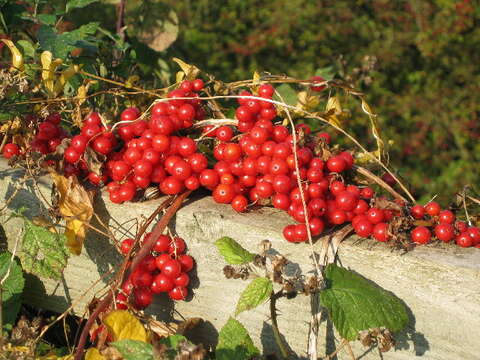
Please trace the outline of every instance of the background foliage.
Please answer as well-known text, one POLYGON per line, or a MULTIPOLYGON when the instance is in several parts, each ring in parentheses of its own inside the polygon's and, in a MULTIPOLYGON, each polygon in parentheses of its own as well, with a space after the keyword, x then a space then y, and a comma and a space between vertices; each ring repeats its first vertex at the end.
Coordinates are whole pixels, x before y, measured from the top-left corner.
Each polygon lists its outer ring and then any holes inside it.
MULTIPOLYGON (((53 46, 52 39, 56 39, 57 54, 82 64, 90 72, 113 79, 125 79, 134 74, 140 75, 143 86, 153 88, 168 84, 174 76, 170 59, 175 55, 226 81, 250 78, 254 70, 305 78, 318 74, 346 79, 365 92, 368 100, 378 114, 383 136, 392 142, 390 150, 392 164, 411 187, 415 194, 426 200, 437 193, 442 202, 451 201, 454 193, 466 185, 476 186, 480 177, 476 166, 480 160, 479 85, 480 6, 469 0, 411 0, 399 1, 377 0, 277 0, 273 1, 241 0, 213 1, 127 0, 125 39, 116 34, 116 0, 76 0, 64 1, 25 0, 21 1, 0 1, 1 10, 0 29, 15 41, 24 40, 43 50, 53 46), (63 35, 64 43, 57 41, 63 35)), ((351 116, 344 125, 359 138, 366 140, 367 119, 358 113, 359 106, 351 100, 351 116)), ((70 82, 72 91, 81 83, 77 75, 70 82)), ((9 55, 3 50, 4 61, 9 55)))

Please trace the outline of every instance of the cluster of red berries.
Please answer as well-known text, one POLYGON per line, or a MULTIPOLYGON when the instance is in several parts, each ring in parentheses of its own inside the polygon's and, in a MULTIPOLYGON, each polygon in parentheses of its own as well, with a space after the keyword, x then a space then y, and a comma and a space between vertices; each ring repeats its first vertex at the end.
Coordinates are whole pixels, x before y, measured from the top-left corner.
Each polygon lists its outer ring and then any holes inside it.
MULTIPOLYGON (((117 309, 127 309, 130 297, 136 309, 143 309, 147 307, 151 304, 154 294, 166 293, 173 300, 183 300, 187 297, 190 278, 188 274, 193 268, 194 264, 193 258, 185 253, 186 247, 185 241, 181 238, 177 237, 172 238, 166 235, 161 235, 155 242, 152 252, 146 257, 142 261, 123 284, 121 290, 116 297, 117 309)), ((120 250, 126 256, 134 244, 134 240, 129 238, 122 241, 120 250)), ((149 233, 143 237, 143 243, 152 235, 149 233)))
POLYGON ((111 179, 107 186, 111 202, 118 203, 132 200, 138 189, 145 189, 153 183, 158 184, 162 193, 170 195, 177 194, 186 189, 194 190, 200 187, 199 177, 208 165, 206 156, 198 152, 196 142, 190 137, 173 135, 176 131, 191 128, 194 121, 203 119, 205 114, 199 99, 180 99, 184 97, 198 97, 197 92, 203 89, 203 80, 197 79, 193 81, 183 81, 178 89, 171 91, 168 95, 169 101, 157 103, 153 106, 149 120, 139 119, 140 111, 134 107, 127 108, 121 114, 120 119, 123 123, 113 132, 102 126, 100 116, 96 113, 91 113, 85 120, 80 134, 73 137, 70 146, 65 150, 64 157, 66 162, 75 166, 80 170, 85 169, 86 164, 81 157, 88 146, 97 153, 106 156, 105 169, 101 175, 94 172, 88 172, 88 180, 95 185, 105 184, 111 179), (116 149, 120 143, 120 149, 116 149))
MULTIPOLYGON (((67 137, 66 133, 60 126, 61 118, 60 114, 55 112, 47 116, 46 119, 38 124, 38 131, 33 139, 30 143, 30 151, 38 152, 44 155, 54 152, 59 144, 60 144, 63 138, 67 137)), ((4 147, 2 153, 5 158, 10 159, 11 157, 20 155, 21 151, 18 145, 13 143, 7 143, 4 147)), ((29 120, 33 121, 33 117, 29 120)))
MULTIPOLYGON (((440 206, 437 202, 433 201, 424 206, 420 205, 413 206, 410 211, 412 217, 418 220, 426 220, 430 219, 434 221, 433 233, 441 242, 449 242, 454 239, 456 244, 462 247, 469 247, 474 246, 480 248, 480 228, 472 226, 468 226, 465 222, 457 220, 455 214, 449 210, 442 210, 440 206)), ((432 231, 426 226, 416 226, 411 233, 411 240, 416 243, 423 244, 430 242, 432 235, 432 231)))

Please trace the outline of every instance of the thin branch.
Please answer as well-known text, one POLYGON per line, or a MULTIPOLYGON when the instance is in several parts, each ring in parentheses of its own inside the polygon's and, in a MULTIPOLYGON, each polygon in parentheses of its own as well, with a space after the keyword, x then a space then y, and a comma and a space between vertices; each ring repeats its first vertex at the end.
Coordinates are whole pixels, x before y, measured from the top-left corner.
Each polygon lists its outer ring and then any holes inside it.
POLYGON ((272 323, 272 327, 275 340, 280 350, 283 359, 289 359, 289 353, 288 349, 286 345, 283 341, 279 329, 277 320, 276 305, 276 301, 283 296, 283 292, 281 289, 278 293, 273 293, 270 297, 270 314, 272 323))
POLYGON ((372 180, 389 192, 392 196, 405 202, 407 202, 407 199, 406 199, 397 192, 389 185, 379 177, 374 174, 367 169, 363 167, 356 165, 354 165, 354 169, 359 173, 372 180))

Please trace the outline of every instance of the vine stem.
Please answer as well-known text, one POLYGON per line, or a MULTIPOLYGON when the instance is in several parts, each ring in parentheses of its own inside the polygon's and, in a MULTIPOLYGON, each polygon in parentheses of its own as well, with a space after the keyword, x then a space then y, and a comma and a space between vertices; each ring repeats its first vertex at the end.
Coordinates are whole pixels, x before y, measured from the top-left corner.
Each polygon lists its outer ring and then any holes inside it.
POLYGON ((276 308, 276 301, 283 296, 282 289, 276 293, 272 294, 270 298, 270 313, 272 324, 273 333, 277 344, 280 350, 283 359, 288 359, 289 355, 289 352, 283 340, 282 340, 278 325, 277 319, 276 308))
MULTIPOLYGON (((126 265, 128 262, 128 256, 126 257, 120 273, 120 279, 129 274, 151 251, 155 243, 156 238, 161 235, 172 218, 181 206, 184 200, 190 195, 191 191, 186 191, 173 200, 165 213, 160 220, 155 226, 149 238, 135 256, 132 260, 130 267, 129 266, 130 271, 125 271, 126 265)), ((75 354, 74 360, 81 360, 83 356, 83 352, 86 344, 87 339, 90 329, 100 314, 108 308, 112 301, 114 291, 109 291, 96 308, 87 321, 82 330, 75 354)), ((159 208, 166 204, 170 204, 171 198, 168 198, 159 208)), ((143 226, 140 232, 145 230, 147 226, 143 226)), ((137 233, 137 242, 139 237, 137 233)))

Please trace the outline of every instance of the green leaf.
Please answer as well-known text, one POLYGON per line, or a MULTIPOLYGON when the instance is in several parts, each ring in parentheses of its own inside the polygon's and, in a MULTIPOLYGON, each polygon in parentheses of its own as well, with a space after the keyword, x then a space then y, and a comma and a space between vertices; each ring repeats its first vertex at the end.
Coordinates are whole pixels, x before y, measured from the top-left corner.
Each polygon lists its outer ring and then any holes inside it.
POLYGON ((336 70, 334 66, 328 66, 326 67, 317 69, 315 73, 316 76, 320 76, 326 80, 332 80, 334 77, 336 73, 336 70))
POLYGON ((56 31, 53 27, 42 25, 39 30, 38 35, 39 42, 42 49, 45 50, 51 51, 54 57, 64 59, 68 56, 69 52, 78 47, 81 48, 87 48, 91 50, 92 46, 86 39, 97 31, 99 23, 97 22, 91 22, 72 31, 59 34, 56 31))
POLYGON ((0 280, 2 280, 7 273, 9 267, 11 268, 8 276, 1 287, 2 293, 2 305, 3 325, 8 324, 13 325, 20 309, 22 292, 24 287, 24 278, 22 269, 16 259, 12 259, 12 254, 5 252, 0 255, 0 280))
POLYGON ((121 353, 122 357, 126 360, 154 360, 153 350, 153 346, 151 344, 141 341, 135 340, 126 339, 118 341, 109 344, 114 347, 121 353))
POLYGON ((66 237, 62 234, 54 233, 43 227, 35 225, 29 219, 24 219, 25 223, 22 250, 20 257, 22 264, 24 270, 39 276, 59 280, 67 263, 68 253, 65 245, 66 241, 66 237))
POLYGON ((279 95, 275 94, 273 98, 274 100, 282 102, 288 105, 295 106, 297 102, 297 94, 296 92, 290 85, 286 84, 281 84, 280 86, 276 87, 276 91, 280 94, 279 95))
POLYGON ((215 351, 215 355, 216 360, 246 360, 261 353, 259 351, 254 345, 247 331, 241 323, 235 319, 230 318, 221 330, 219 334, 219 338, 217 347, 215 351))
POLYGON ((273 285, 269 278, 260 277, 253 280, 246 288, 242 293, 238 302, 236 310, 235 315, 237 315, 243 311, 252 309, 262 304, 268 300, 273 290, 273 285))
POLYGON ((82 8, 90 4, 99 1, 97 0, 70 0, 66 5, 66 12, 68 12, 73 9, 76 8, 82 8))
POLYGON ((233 239, 229 237, 222 237, 215 242, 216 247, 224 258, 227 263, 236 265, 240 264, 244 264, 253 261, 255 254, 251 253, 245 249, 233 239))
POLYGON ((374 285, 366 279, 346 269, 340 267, 334 264, 329 264, 325 271, 325 277, 328 283, 328 288, 322 291, 320 295, 322 305, 328 308, 329 313, 336 328, 342 337, 348 340, 354 340, 357 338, 359 331, 380 327, 385 327, 393 331, 398 331, 402 329, 407 325, 409 320, 405 305, 396 297, 385 290, 374 285))
POLYGON ((55 24, 57 20, 56 16, 52 14, 39 14, 37 17, 38 20, 42 23, 48 25, 55 25, 55 24))
POLYGON ((33 44, 28 41, 24 40, 19 40, 17 43, 18 47, 19 45, 21 49, 24 55, 24 56, 31 57, 33 58, 35 54, 35 49, 33 45, 33 44))

